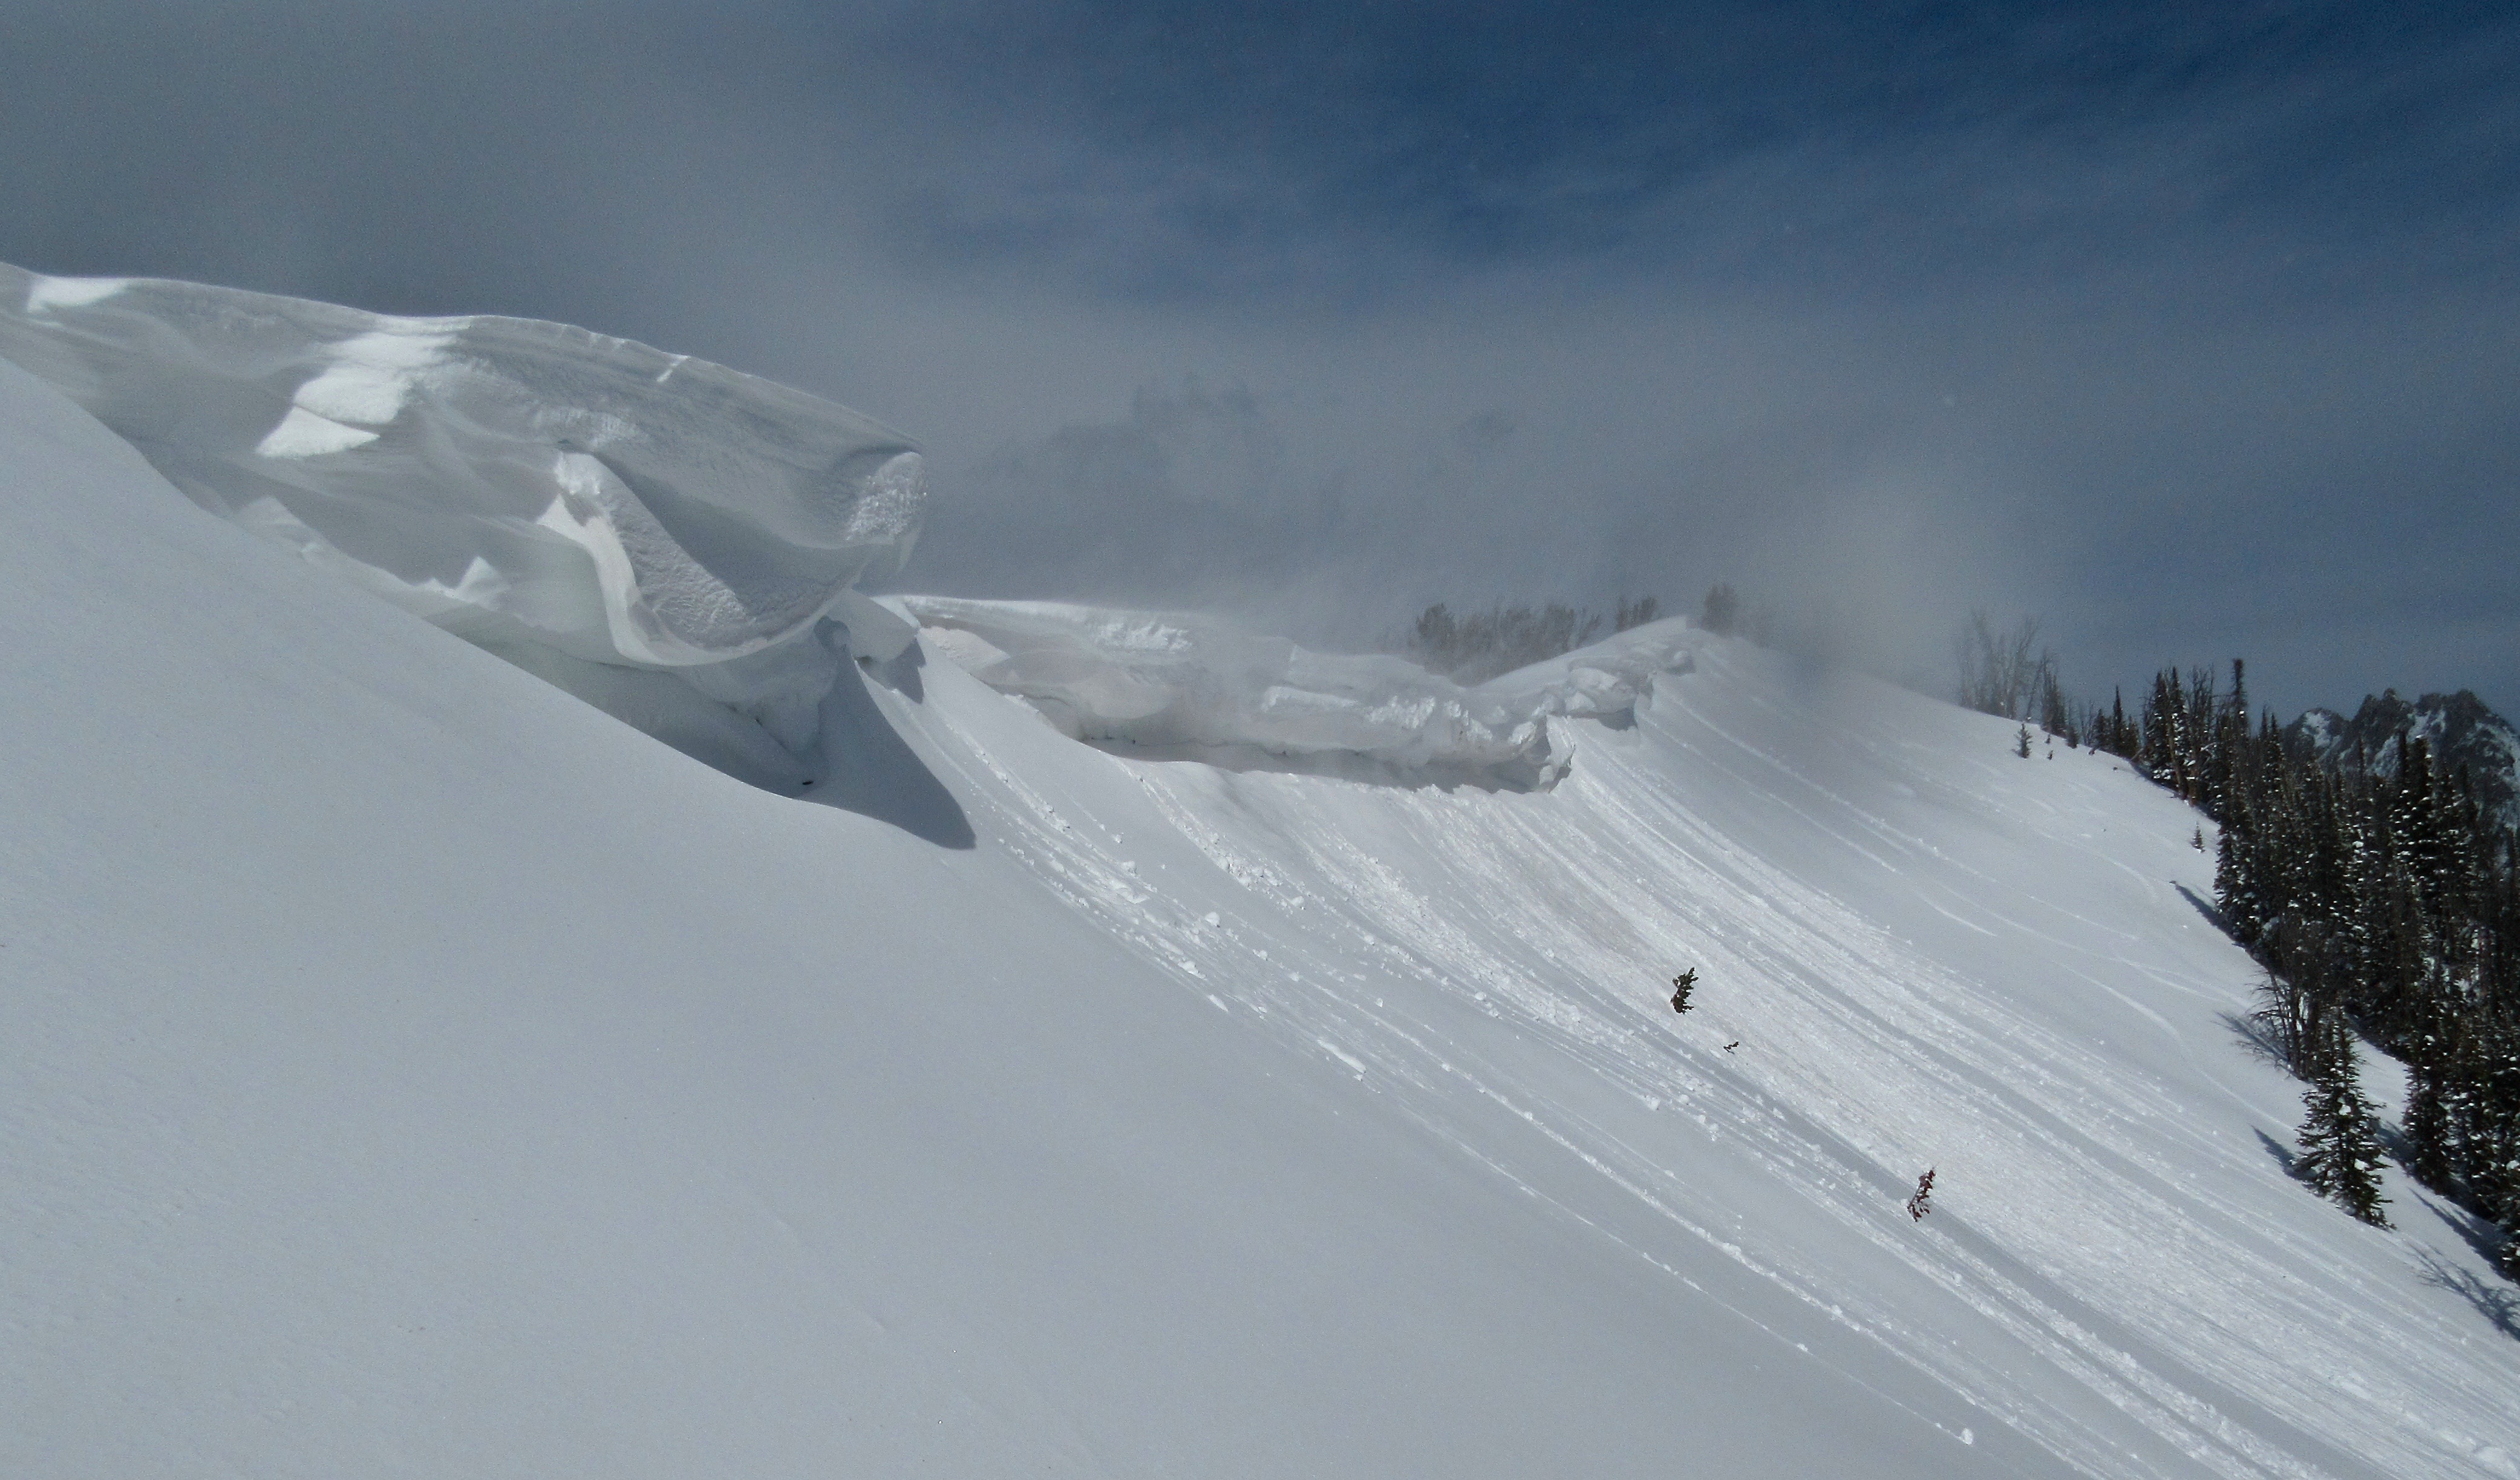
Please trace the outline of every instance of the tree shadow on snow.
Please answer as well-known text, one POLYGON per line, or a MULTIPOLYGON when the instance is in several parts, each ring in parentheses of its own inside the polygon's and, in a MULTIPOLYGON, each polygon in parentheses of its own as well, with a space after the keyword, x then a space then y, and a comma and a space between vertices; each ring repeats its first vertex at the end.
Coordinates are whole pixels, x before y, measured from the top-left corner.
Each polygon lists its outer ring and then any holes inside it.
POLYGON ((2180 896, 2220 932, 2228 937, 2232 934, 2228 918, 2212 901, 2198 895, 2183 884, 2174 883, 2174 888, 2180 896))
MULTIPOLYGON (((2520 1292, 2501 1283, 2483 1280, 2473 1273, 2443 1263, 2430 1250, 2421 1253, 2426 1264, 2425 1282, 2457 1292, 2505 1334, 2520 1340, 2520 1292)), ((2507 1239, 2498 1225, 2409 1179, 2408 1190, 2414 1200, 2452 1228, 2479 1259, 2493 1265, 2507 1239)))
MULTIPOLYGON (((2423 1283, 2451 1291, 2470 1305, 2497 1331, 2507 1338, 2520 1341, 2520 1292, 2498 1281, 2490 1281, 2467 1270, 2452 1264, 2428 1249, 2417 1251, 2424 1267, 2417 1275, 2423 1283)), ((2478 1241, 2464 1226, 2462 1232, 2472 1244, 2478 1241)))
POLYGON ((2265 1026, 2249 1015, 2227 1011, 2218 1015, 2235 1041, 2252 1057, 2272 1067, 2289 1072, 2290 1066, 2279 1044, 2265 1026))

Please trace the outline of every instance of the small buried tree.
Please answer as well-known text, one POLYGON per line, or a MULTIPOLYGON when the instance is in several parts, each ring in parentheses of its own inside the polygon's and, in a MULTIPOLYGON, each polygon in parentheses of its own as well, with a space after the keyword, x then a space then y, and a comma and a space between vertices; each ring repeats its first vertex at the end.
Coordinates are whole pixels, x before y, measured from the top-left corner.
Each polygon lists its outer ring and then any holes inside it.
POLYGON ((1703 600, 1699 624, 1707 630, 1719 634, 1729 634, 1734 631, 1738 623, 1739 601, 1737 594, 1729 583, 1719 581, 1710 587, 1703 600))

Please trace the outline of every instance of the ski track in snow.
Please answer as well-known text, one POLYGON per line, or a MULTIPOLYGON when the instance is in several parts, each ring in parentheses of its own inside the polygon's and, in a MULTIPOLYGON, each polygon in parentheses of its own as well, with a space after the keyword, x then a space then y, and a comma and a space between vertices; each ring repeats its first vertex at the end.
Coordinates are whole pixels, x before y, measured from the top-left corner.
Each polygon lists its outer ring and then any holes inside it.
MULTIPOLYGON (((1526 1163, 1498 1157, 1493 1134, 1459 1123, 1463 1088, 1537 1134, 1518 1155, 1569 1158, 1670 1232, 1696 1241, 2091 1473, 2221 1475, 2520 1474, 2507 1451, 2442 1415, 2492 1411, 2515 1397, 2508 1352, 2464 1352, 2444 1319, 2341 1320, 2336 1303, 2387 1305, 2363 1268, 2265 1219, 2267 1153, 2224 1130, 2233 1111, 2266 1125, 2266 1094, 2234 1091, 2246 1059, 2214 1015, 2243 1009, 2252 969, 2235 947, 2196 929, 2179 889, 2210 894, 2210 858, 2186 845, 2194 814, 2107 760, 2080 753, 2004 767, 2003 725, 1872 687, 1840 698, 1849 728, 1739 696, 1740 673, 1775 662, 1739 648, 1706 674, 1665 678, 1631 732, 1586 726, 1571 775, 1546 794, 1391 786, 1107 755, 1061 742, 1012 700, 963 694, 995 732, 977 736, 935 704, 890 708, 930 744, 988 816, 981 828, 1061 899, 1219 1006, 1244 1014, 1537 1197, 1526 1163), (1733 1233, 1705 1158, 1720 1155, 1791 1192, 1791 1203, 1959 1302, 2021 1350, 1985 1350, 1833 1269, 1840 1245, 1787 1222, 1733 1233), (2182 1091, 2043 1012, 2056 994, 2096 996, 2195 1069, 2182 1091), (1983 868, 1813 776, 1828 771, 2000 838, 1983 868), (1912 938, 1932 926, 1903 900, 2040 973, 2040 983, 1972 977, 1912 938), (2141 1426, 2166 1453, 2131 1453, 2042 1384, 2044 1365, 2141 1426), (1575 1086, 1500 1059, 1498 1030, 1581 1074, 1575 1086), (1935 1212, 1912 1226, 1897 1206, 1916 1171, 1942 1168, 1935 1212), (1611 1086, 1651 1117, 1642 1125, 1604 1123, 1583 1083, 1611 1086), (1859 726, 1883 708, 1947 743, 1893 742, 1859 726), (1693 1012, 1671 1015, 1662 982, 1685 965, 1703 974, 1693 1012), (1044 754, 1058 765, 1019 776, 1013 757, 1044 754), (1771 856, 1784 837, 1807 867, 1771 856)), ((1665 1243, 1553 1197, 1548 1200, 1690 1285, 1665 1243)))

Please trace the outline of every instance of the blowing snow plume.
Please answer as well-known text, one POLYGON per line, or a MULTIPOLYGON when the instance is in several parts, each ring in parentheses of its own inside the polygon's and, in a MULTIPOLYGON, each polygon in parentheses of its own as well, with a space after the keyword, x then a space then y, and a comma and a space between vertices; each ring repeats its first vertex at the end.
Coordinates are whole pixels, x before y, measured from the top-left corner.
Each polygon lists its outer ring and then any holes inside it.
POLYGON ((896 571, 918 535, 926 497, 920 453, 902 436, 856 412, 724 367, 559 324, 497 317, 399 318, 292 299, 172 281, 48 278, 0 263, 0 354, 47 380, 141 451, 169 481, 203 507, 541 676, 715 767, 773 790, 800 791, 833 768, 832 702, 852 708, 850 656, 889 661, 909 642, 907 625, 850 589, 861 578, 896 571))

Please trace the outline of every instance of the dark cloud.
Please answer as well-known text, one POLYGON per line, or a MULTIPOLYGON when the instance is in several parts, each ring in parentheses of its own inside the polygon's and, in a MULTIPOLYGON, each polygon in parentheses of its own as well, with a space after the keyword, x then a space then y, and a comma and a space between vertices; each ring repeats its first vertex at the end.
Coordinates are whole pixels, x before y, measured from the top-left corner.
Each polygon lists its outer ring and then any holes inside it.
POLYGON ((2042 611, 2085 684, 2246 652, 2259 693, 2286 707, 2463 683, 2520 709, 2519 314, 2511 178, 2520 177, 2520 23, 2501 6, 1295 5, 58 5, 20 3, 0 55, 0 257, 48 271, 183 275, 411 312, 502 311, 581 322, 792 381, 896 421, 934 452, 940 504, 909 578, 957 591, 1233 605, 1322 640, 1380 631, 1426 600, 1656 591, 1681 605, 1719 576, 1787 612, 1830 614, 1855 657, 1921 677, 1969 605, 2042 611))

